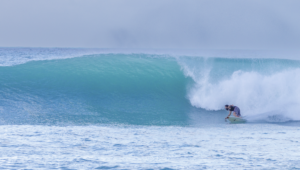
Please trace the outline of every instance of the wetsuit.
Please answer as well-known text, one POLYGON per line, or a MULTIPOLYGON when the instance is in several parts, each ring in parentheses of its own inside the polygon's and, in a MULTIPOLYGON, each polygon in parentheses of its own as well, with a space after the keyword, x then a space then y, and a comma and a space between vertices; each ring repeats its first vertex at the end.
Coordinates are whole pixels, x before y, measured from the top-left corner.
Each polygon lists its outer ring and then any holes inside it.
POLYGON ((230 109, 228 110, 235 112, 237 116, 241 116, 240 111, 240 109, 236 106, 230 106, 230 109))

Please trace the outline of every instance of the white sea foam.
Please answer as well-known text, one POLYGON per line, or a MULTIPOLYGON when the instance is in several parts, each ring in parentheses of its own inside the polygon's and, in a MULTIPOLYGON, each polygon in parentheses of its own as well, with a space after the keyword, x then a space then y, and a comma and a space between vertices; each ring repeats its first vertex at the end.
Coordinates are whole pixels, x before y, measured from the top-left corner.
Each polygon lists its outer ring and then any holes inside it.
POLYGON ((285 119, 300 120, 300 69, 290 69, 275 73, 270 75, 266 75, 255 71, 248 72, 239 70, 234 72, 229 78, 223 79, 217 82, 212 83, 209 81, 210 69, 203 69, 202 73, 197 75, 187 67, 183 67, 186 75, 192 78, 196 82, 188 91, 188 98, 193 106, 210 110, 222 110, 225 104, 233 104, 240 107, 243 116, 247 116, 250 119, 261 117, 267 118, 278 115, 285 117, 285 119))

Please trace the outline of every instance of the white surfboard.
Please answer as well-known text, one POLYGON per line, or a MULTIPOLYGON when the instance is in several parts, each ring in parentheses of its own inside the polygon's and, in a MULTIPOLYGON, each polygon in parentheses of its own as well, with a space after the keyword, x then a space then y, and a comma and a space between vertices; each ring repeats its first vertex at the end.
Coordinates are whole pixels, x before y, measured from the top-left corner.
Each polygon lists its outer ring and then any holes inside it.
POLYGON ((236 117, 230 117, 227 119, 231 122, 229 123, 245 123, 246 121, 247 120, 242 118, 236 117))

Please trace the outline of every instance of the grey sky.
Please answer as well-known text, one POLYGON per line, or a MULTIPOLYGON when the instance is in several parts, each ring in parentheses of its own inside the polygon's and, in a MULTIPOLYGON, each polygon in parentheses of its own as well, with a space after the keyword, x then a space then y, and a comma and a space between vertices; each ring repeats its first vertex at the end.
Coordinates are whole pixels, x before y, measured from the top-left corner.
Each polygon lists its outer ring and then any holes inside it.
POLYGON ((246 48, 261 48, 296 47, 300 45, 300 1, 256 0, 144 0, 51 0, 47 1, 41 0, 0 0, 0 46, 5 47, 17 46, 28 47, 87 47, 110 48, 181 48, 185 49, 210 48, 229 48, 233 49, 246 48))

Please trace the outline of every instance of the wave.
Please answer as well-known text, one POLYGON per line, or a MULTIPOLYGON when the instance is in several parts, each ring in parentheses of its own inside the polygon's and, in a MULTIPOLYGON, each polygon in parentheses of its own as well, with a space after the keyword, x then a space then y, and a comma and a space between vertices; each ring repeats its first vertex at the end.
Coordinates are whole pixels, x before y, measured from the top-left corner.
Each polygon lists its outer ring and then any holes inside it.
POLYGON ((255 122, 263 121, 272 122, 298 121, 300 116, 298 112, 300 104, 300 89, 297 85, 300 81, 300 60, 245 58, 228 58, 175 55, 139 54, 93 54, 89 51, 82 55, 82 51, 72 51, 68 54, 52 49, 52 52, 43 51, 42 55, 38 55, 38 50, 33 50, 36 54, 31 57, 27 58, 17 53, 6 51, 7 55, 12 53, 15 57, 3 59, 0 69, 0 124, 73 124, 77 125, 84 124, 106 123, 156 125, 173 125, 204 124, 208 122, 221 123, 227 113, 223 110, 224 104, 233 104, 240 107, 243 115, 250 121, 255 122))

